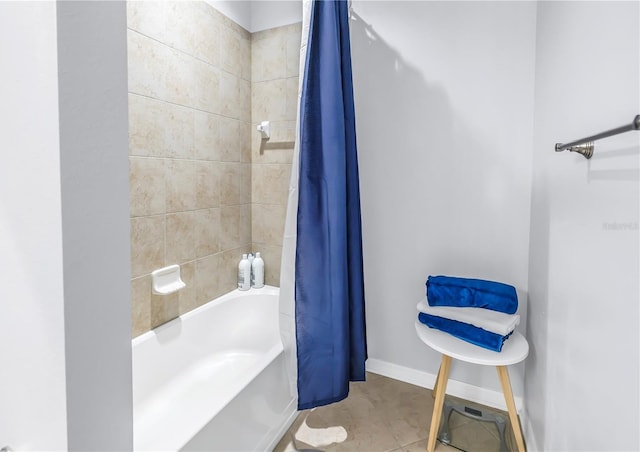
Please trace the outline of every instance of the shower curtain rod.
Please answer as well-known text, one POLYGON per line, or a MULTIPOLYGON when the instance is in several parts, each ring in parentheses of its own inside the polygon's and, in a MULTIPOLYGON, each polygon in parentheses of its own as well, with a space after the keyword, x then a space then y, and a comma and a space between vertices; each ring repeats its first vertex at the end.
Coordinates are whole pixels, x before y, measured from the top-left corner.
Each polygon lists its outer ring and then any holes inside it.
POLYGON ((556 143, 555 148, 556 153, 566 150, 579 153, 588 159, 592 157, 594 148, 594 141, 626 132, 640 129, 640 115, 636 115, 633 121, 629 124, 594 135, 564 144, 562 143, 556 143))

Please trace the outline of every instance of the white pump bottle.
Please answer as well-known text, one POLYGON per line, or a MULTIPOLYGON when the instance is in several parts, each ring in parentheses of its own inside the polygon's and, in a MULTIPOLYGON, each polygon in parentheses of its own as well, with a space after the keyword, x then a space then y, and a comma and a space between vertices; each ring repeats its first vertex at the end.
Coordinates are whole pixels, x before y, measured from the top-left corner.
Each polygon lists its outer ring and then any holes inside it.
POLYGON ((243 254, 242 259, 239 263, 238 268, 238 289, 242 291, 249 290, 251 285, 251 265, 247 257, 247 254, 243 254))
POLYGON ((255 257, 252 263, 254 283, 254 288, 260 288, 264 287, 264 261, 261 257, 260 252, 257 252, 255 257))

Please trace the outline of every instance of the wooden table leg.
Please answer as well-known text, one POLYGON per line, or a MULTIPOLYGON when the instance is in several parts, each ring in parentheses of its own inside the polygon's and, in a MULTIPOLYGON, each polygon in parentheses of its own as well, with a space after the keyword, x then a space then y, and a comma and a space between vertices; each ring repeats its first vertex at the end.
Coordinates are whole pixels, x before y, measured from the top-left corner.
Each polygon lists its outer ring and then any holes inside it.
POLYGON ((508 371, 506 366, 496 366, 508 410, 510 420, 519 452, 525 452, 525 446, 521 428, 519 422, 511 387, 508 371))
POLYGON ((427 452, 434 452, 442 413, 444 400, 452 358, 449 356, 443 354, 441 363, 437 378, 435 390, 436 390, 436 394, 430 429, 427 445, 427 452))
POLYGON ((432 391, 431 392, 432 398, 434 398, 435 400, 438 385, 440 372, 440 367, 439 369, 436 378, 434 386, 432 391))

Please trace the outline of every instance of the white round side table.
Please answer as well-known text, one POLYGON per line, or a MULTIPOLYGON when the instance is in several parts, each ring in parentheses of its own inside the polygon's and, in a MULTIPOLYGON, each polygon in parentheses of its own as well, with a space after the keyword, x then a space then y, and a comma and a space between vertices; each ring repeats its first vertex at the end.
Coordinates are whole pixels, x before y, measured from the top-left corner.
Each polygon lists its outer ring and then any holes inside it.
POLYGON ((524 440, 518 419, 508 372, 506 366, 523 361, 528 356, 529 348, 527 340, 519 332, 515 332, 505 341, 501 353, 485 349, 464 341, 442 331, 426 326, 416 319, 415 326, 418 337, 427 345, 442 354, 442 359, 435 386, 435 401, 427 446, 427 452, 434 452, 436 439, 438 433, 452 358, 466 362, 481 365, 496 366, 508 410, 510 420, 519 452, 525 452, 524 440))

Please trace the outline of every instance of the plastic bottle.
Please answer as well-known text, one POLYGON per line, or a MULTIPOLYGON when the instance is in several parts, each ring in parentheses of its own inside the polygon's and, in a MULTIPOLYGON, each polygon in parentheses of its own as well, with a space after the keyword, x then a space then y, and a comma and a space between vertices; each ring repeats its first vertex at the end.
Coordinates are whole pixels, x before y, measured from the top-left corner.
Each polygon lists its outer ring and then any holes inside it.
POLYGON ((253 253, 249 253, 248 256, 249 263, 250 267, 250 286, 252 287, 254 284, 254 278, 253 265, 253 261, 255 257, 253 253))
POLYGON ((244 291, 249 290, 250 286, 250 279, 251 269, 248 258, 247 259, 247 254, 243 254, 240 262, 238 266, 238 289, 244 291))
POLYGON ((264 287, 264 261, 261 257, 260 252, 257 252, 252 265, 253 269, 254 281, 254 288, 260 288, 264 287))

